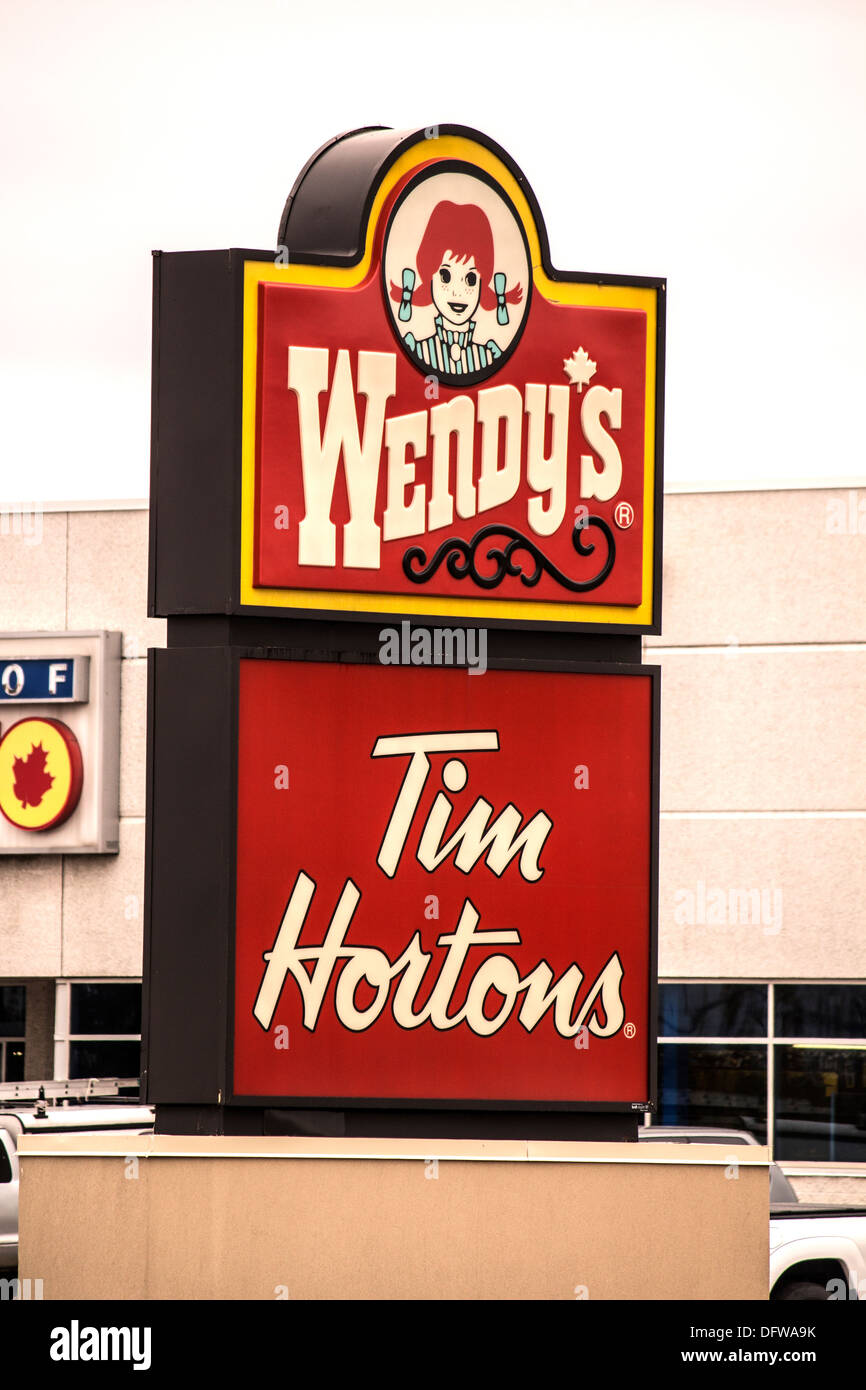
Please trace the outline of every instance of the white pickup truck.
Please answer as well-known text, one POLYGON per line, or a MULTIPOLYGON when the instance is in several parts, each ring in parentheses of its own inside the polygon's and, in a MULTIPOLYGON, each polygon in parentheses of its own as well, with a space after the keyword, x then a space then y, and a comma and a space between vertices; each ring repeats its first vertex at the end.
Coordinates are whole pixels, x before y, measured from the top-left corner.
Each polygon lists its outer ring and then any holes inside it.
POLYGON ((772 1301, 866 1300, 866 1208, 798 1203, 795 1198, 794 1203, 770 1203, 770 1297, 772 1301))
MULTIPOLYGON (((804 1204, 800 1203, 793 1188, 777 1164, 770 1163, 770 1252, 769 1295, 770 1301, 818 1301, 866 1299, 866 1207, 804 1204)), ((747 1131, 653 1125, 639 1130, 639 1140, 644 1141, 719 1144, 723 1145, 758 1144, 747 1131)))
MULTIPOLYGON (((18 1138, 21 1134, 119 1132, 137 1135, 151 1132, 154 1125, 154 1111, 151 1107, 122 1103, 66 1105, 47 1105, 42 1103, 0 1109, 0 1278, 5 1271, 14 1271, 18 1264, 18 1229, 19 1161, 17 1151, 18 1138)), ((53 1083, 46 1083, 45 1089, 50 1089, 53 1083)))

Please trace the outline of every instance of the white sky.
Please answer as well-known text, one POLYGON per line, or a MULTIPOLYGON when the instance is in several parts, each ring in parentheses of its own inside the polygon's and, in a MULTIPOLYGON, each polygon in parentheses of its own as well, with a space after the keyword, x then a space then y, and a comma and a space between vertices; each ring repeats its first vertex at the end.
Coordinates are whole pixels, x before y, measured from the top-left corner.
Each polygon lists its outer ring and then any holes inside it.
POLYGON ((482 130, 508 149, 530 181, 545 216, 555 266, 573 270, 668 277, 666 478, 675 485, 866 479, 860 408, 866 379, 866 5, 863 0, 561 0, 477 0, 477 4, 272 0, 0 0, 0 499, 6 502, 144 497, 148 486, 152 248, 272 247, 286 194, 302 164, 322 141, 343 130, 376 122, 400 128, 453 120, 482 130))

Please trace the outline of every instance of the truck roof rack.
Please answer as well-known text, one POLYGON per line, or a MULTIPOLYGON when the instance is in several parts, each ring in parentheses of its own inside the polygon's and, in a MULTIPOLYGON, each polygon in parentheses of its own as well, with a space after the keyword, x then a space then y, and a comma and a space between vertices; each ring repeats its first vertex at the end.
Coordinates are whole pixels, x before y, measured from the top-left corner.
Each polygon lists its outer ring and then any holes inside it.
POLYGON ((0 1083, 0 1108, 14 1105, 22 1101, 48 1102, 56 1104, 71 1103, 82 1103, 98 1098, 104 1100, 118 1099, 127 1102, 139 1092, 139 1077, 129 1078, 83 1078, 68 1080, 23 1081, 0 1083))

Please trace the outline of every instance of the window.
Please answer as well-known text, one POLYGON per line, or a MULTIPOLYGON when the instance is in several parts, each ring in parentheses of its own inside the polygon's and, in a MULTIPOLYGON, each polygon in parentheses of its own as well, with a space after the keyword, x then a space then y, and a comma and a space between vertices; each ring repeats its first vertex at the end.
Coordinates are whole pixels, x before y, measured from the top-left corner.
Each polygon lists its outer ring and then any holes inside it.
POLYGON ((699 983, 661 985, 659 1036, 733 1036, 738 1037, 767 1035, 767 990, 765 985, 726 985, 699 983))
POLYGON ((97 981, 58 981, 55 1017, 55 1077, 73 1079, 91 1077, 138 1077, 140 1072, 141 988, 139 982, 101 980, 97 981))
POLYGON ((0 1083, 24 1080, 26 1000, 26 987, 22 985, 0 985, 0 1083))
POLYGON ((660 1124, 695 1125, 749 1130, 761 1144, 766 1142, 767 1057, 765 1048, 727 1043, 697 1046, 662 1046, 659 1057, 660 1124))
POLYGON ((136 983, 81 982, 71 984, 70 1007, 70 1034, 78 1035, 133 1034, 140 1037, 141 1025, 141 985, 136 983))
POLYGON ((842 983, 749 984, 720 981, 661 983, 659 991, 659 1122, 745 1129, 770 1147, 773 1159, 792 1161, 866 1162, 866 985, 842 983))

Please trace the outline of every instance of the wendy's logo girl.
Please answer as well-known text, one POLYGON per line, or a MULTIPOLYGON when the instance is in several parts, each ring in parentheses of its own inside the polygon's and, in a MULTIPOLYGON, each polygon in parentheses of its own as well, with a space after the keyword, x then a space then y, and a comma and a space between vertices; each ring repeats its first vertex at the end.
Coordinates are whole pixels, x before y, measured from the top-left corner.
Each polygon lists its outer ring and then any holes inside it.
POLYGON ((523 287, 519 283, 508 289, 506 273, 496 269, 493 235, 488 217, 479 206, 442 200, 434 206, 415 256, 416 273, 410 266, 403 269, 401 285, 390 282, 390 297, 399 304, 397 317, 402 324, 411 321, 414 306, 435 306, 434 333, 419 340, 410 330, 402 339, 407 350, 424 366, 441 376, 470 377, 492 366, 504 350, 492 337, 484 343, 474 341, 477 308, 496 312, 496 323, 505 328, 509 323, 508 305, 517 305, 523 297, 523 287))

